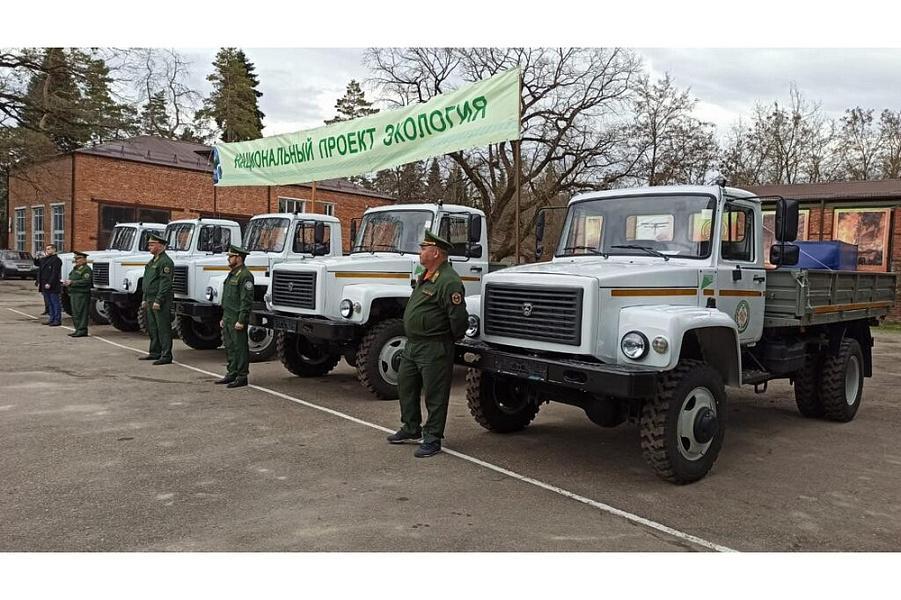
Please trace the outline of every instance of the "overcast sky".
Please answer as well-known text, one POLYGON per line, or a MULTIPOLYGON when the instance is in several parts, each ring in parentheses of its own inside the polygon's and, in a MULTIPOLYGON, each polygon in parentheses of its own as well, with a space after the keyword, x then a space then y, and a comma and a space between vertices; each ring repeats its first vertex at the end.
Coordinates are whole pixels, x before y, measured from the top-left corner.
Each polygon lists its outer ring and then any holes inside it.
MULTIPOLYGON (((786 100, 790 83, 795 83, 807 98, 820 102, 829 115, 838 116, 846 108, 859 105, 866 108, 901 110, 901 49, 667 49, 638 49, 649 72, 656 76, 669 72, 680 87, 689 87, 699 100, 696 113, 699 118, 715 123, 722 133, 741 115, 748 115, 756 101, 786 100)), ((260 80, 261 108, 265 115, 265 136, 320 126, 324 120, 335 116, 334 104, 352 78, 364 82, 370 75, 363 63, 364 49, 286 49, 264 49, 244 48, 249 60, 254 63, 260 80)), ((180 49, 181 53, 192 62, 192 85, 206 94, 210 90, 206 78, 217 49, 180 49)))

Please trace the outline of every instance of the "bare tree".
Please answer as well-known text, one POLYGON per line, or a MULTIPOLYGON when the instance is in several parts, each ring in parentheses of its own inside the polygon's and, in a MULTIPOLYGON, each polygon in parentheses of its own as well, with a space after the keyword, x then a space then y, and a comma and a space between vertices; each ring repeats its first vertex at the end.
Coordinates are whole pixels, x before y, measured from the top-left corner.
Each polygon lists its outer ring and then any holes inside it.
POLYGON ((880 131, 883 142, 882 150, 880 154, 881 166, 881 176, 885 178, 901 178, 901 111, 895 112, 886 109, 880 115, 880 131))
MULTIPOLYGON (((525 241, 533 229, 536 210, 558 194, 610 187, 633 172, 637 159, 628 152, 629 127, 627 111, 633 80, 639 74, 640 62, 634 53, 623 49, 431 48, 379 49, 368 50, 366 62, 375 74, 371 81, 383 94, 386 101, 400 105, 428 99, 462 84, 481 80, 519 65, 523 71, 521 108, 522 138, 522 188, 530 193, 523 195, 520 242, 525 241), (552 184, 543 183, 540 194, 534 181, 551 167, 556 175, 552 184)), ((472 186, 476 206, 485 210, 493 240, 493 256, 497 260, 512 256, 516 246, 513 221, 515 186, 513 144, 505 142, 465 152, 455 152, 449 156, 460 167, 472 186)))
POLYGON ((841 125, 837 137, 837 155, 843 177, 852 180, 867 180, 875 177, 879 169, 879 158, 882 153, 883 141, 883 132, 874 122, 873 114, 875 110, 856 107, 852 109, 846 109, 845 113, 840 120, 841 125))

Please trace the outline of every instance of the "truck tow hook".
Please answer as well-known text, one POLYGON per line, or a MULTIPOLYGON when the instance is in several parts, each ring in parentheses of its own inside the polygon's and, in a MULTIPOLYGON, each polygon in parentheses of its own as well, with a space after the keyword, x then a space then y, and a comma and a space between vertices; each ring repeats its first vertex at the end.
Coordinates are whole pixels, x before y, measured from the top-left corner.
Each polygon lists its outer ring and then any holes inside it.
POLYGON ((695 418, 693 429, 693 433, 696 440, 699 444, 705 444, 712 440, 718 431, 719 427, 718 419, 716 413, 709 408, 705 407, 699 410, 695 418))

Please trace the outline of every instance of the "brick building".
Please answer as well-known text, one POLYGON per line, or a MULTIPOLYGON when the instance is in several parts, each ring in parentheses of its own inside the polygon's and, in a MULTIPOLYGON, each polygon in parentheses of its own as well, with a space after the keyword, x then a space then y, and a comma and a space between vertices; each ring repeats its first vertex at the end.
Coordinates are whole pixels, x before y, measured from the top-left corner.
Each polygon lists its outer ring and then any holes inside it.
POLYGON ((345 249, 349 244, 350 220, 361 216, 366 207, 394 203, 393 198, 367 190, 343 179, 317 182, 314 200, 312 185, 235 187, 219 188, 213 186, 209 146, 139 135, 127 140, 112 142, 58 156, 10 174, 7 213, 9 217, 8 247, 34 252, 50 242, 67 251, 73 249, 91 250, 104 247, 116 222, 138 221, 167 222, 174 219, 218 216, 233 219, 244 225, 253 215, 270 212, 294 211, 322 213, 336 216, 342 221, 345 249))
MULTIPOLYGON (((762 196, 775 195, 800 200, 801 218, 799 226, 799 239, 817 241, 838 239, 858 246, 859 260, 858 268, 863 270, 901 272, 901 178, 873 181, 831 182, 827 183, 755 186, 746 189, 762 196)), ((892 320, 901 320, 901 293, 891 315, 892 320)), ((764 211, 768 208, 768 203, 764 201, 764 211)))

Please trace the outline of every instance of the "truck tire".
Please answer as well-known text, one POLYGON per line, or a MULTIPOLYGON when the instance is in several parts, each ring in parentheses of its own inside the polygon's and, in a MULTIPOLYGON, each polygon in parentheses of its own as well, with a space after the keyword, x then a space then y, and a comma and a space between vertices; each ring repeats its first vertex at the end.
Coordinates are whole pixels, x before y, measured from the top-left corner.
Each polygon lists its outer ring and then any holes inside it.
POLYGON ((484 428, 497 433, 509 433, 519 431, 529 425, 539 411, 540 403, 532 387, 528 382, 514 378, 507 378, 491 373, 469 368, 466 374, 466 397, 470 412, 477 422, 484 428))
POLYGON ((824 416, 824 411, 819 388, 819 383, 822 370, 822 358, 817 354, 810 354, 806 357, 804 367, 794 375, 794 391, 796 404, 801 415, 810 418, 820 418, 824 416))
POLYGON ((128 332, 139 331, 138 312, 139 306, 123 308, 113 303, 109 303, 109 316, 110 324, 118 330, 128 332))
POLYGON ((97 325, 105 325, 109 324, 109 303, 104 301, 99 300, 92 298, 89 304, 89 315, 91 322, 97 325))
POLYGON ((340 355, 331 353, 326 346, 311 344, 308 339, 300 335, 279 331, 276 336, 276 345, 279 358, 287 370, 300 377, 307 377, 324 376, 336 366, 340 359, 340 355))
POLYGON ((217 349, 221 344, 221 331, 218 323, 197 322, 188 316, 181 315, 176 317, 175 324, 179 337, 185 344, 194 349, 205 350, 217 349))
POLYGON ((276 335, 274 330, 262 327, 250 326, 248 332, 249 354, 249 359, 251 363, 256 363, 268 361, 275 356, 277 349, 276 335))
POLYGON ((823 361, 819 391, 825 418, 832 421, 841 422, 849 422, 854 418, 861 403, 864 379, 864 366, 863 357, 860 345, 856 339, 850 338, 844 338, 841 343, 838 352, 833 356, 827 356, 823 361))
POLYGON ((682 360, 673 371, 662 374, 658 382, 656 397, 643 403, 640 421, 641 446, 645 459, 659 477, 676 484, 685 484, 699 480, 709 472, 716 460, 723 443, 725 426, 725 388, 719 373, 700 360, 682 360))
POLYGON ((397 376, 402 352, 406 344, 406 338, 402 318, 392 318, 375 324, 361 339, 356 358, 356 365, 358 378, 362 385, 379 399, 389 400, 398 399, 397 376))

